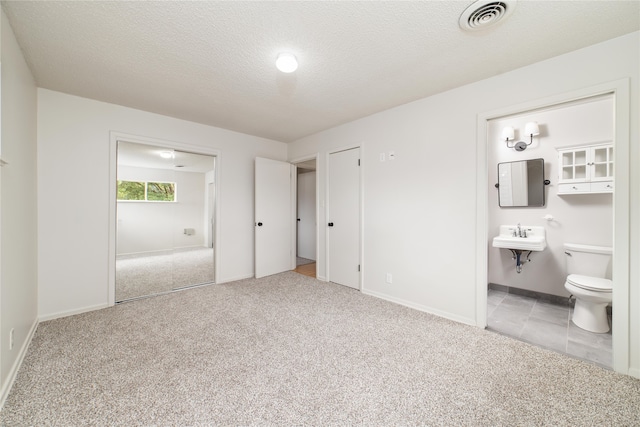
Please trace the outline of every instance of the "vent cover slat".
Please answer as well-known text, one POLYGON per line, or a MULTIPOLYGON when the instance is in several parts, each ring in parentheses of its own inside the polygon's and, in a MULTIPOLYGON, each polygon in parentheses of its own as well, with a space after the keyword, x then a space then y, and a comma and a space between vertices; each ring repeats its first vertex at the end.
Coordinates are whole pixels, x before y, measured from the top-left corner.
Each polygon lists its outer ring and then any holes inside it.
POLYGON ((505 0, 501 1, 487 0, 479 0, 470 5, 461 15, 459 21, 460 26, 463 30, 472 31, 485 29, 498 23, 511 14, 515 6, 515 0, 505 0))

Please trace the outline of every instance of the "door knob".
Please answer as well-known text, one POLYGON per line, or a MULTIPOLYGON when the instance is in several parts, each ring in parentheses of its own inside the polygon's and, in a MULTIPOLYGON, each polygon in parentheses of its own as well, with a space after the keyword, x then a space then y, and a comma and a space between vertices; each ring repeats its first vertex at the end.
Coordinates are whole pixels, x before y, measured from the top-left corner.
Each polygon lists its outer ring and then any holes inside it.
POLYGON ((263 224, 262 222, 258 222, 257 225, 261 227, 263 224))
POLYGON ((333 222, 329 222, 328 225, 329 227, 333 227, 334 225, 334 223, 333 222))

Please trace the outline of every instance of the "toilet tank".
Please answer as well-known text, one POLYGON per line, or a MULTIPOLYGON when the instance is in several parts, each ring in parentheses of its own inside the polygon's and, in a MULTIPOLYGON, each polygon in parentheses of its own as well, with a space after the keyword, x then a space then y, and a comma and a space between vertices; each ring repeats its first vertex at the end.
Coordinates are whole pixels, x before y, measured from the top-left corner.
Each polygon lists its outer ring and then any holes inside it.
POLYGON ((611 279, 612 261, 612 248, 608 247, 584 245, 580 244, 565 243, 564 246, 567 271, 567 274, 578 274, 587 276, 611 279))

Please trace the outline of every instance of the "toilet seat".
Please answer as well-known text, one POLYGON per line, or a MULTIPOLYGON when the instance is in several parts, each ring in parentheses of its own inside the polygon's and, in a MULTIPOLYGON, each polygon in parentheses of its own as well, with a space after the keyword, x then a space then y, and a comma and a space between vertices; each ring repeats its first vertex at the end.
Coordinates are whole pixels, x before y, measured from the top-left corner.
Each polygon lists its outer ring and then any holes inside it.
POLYGON ((608 279, 586 276, 574 274, 570 274, 567 278, 568 283, 580 288, 595 292, 612 292, 612 281, 608 279))

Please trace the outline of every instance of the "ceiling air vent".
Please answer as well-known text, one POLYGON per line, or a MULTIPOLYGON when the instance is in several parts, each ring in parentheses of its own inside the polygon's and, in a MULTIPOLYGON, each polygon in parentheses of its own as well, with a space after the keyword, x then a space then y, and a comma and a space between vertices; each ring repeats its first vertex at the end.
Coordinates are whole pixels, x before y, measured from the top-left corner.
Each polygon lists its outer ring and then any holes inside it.
POLYGON ((472 31, 482 30, 495 25, 512 13, 515 7, 515 0, 492 1, 488 0, 479 0, 467 7, 460 17, 459 24, 463 30, 472 31))

